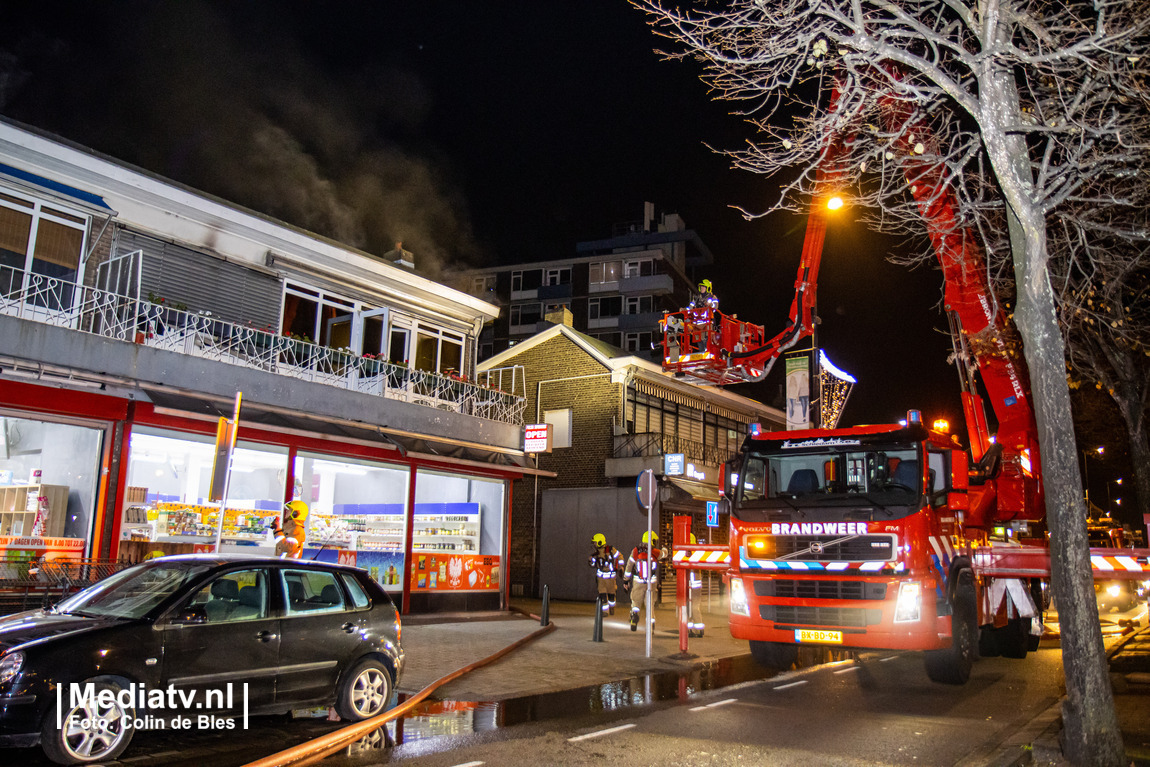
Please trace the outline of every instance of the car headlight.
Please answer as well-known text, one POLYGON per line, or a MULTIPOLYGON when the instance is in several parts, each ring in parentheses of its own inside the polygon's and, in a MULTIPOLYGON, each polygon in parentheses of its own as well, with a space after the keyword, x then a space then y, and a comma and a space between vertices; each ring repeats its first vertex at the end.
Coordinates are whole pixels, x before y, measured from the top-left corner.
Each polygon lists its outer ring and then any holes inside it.
POLYGON ((900 623, 915 622, 921 619, 921 590, 919 582, 904 582, 899 584, 899 590, 895 608, 894 623, 900 623))
POLYGON ((25 659, 24 653, 19 651, 6 654, 0 658, 0 684, 6 683, 17 675, 23 667, 25 659))
POLYGON ((730 613, 746 617, 750 617, 750 612, 744 586, 743 580, 739 578, 731 578, 730 583, 729 597, 730 605, 730 613))
POLYGON ((1107 594, 1111 597, 1117 597, 1120 595, 1122 590, 1120 585, 1116 584, 1112 584, 1106 587, 1107 594))

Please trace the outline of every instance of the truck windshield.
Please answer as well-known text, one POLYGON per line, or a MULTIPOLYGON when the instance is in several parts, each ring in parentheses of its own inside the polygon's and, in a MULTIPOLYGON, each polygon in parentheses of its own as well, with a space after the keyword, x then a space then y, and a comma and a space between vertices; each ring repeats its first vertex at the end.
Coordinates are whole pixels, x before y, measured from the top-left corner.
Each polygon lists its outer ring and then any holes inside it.
POLYGON ((794 452, 750 452, 738 482, 741 492, 737 509, 781 509, 811 507, 839 507, 864 503, 885 507, 917 504, 922 492, 922 465, 917 447, 897 446, 883 447, 869 445, 850 449, 794 452))

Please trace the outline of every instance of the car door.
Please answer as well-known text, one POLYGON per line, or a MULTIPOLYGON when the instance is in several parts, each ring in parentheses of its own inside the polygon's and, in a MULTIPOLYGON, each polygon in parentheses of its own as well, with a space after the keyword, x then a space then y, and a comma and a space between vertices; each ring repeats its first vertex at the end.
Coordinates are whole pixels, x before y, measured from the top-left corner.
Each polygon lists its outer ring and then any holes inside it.
POLYGON ((297 704, 317 704, 334 701, 340 672, 355 657, 363 641, 360 635, 362 614, 352 613, 343 588, 332 570, 286 567, 280 570, 281 586, 286 601, 282 627, 280 650, 280 670, 277 686, 277 702, 297 704))
POLYGON ((229 710, 237 714, 273 707, 280 646, 280 621, 270 607, 270 574, 266 568, 245 568, 220 574, 194 593, 187 601, 176 609, 162 627, 164 648, 161 677, 165 684, 194 697, 195 710, 229 710))

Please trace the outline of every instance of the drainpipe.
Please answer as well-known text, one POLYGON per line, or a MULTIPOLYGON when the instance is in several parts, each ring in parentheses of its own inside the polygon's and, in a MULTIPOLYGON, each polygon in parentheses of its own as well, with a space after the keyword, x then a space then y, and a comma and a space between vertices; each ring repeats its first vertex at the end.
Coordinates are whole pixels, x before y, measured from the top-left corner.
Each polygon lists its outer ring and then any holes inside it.
MULTIPOLYGON (((539 475, 535 474, 535 486, 533 498, 533 529, 532 552, 532 577, 535 583, 531 593, 535 593, 538 585, 537 554, 539 534, 539 475)), ((611 371, 605 373, 550 379, 542 379, 537 382, 536 403, 536 418, 534 423, 540 424, 542 388, 544 384, 587 379, 613 375, 611 371)), ((539 468, 539 458, 536 454, 535 469, 539 468)))

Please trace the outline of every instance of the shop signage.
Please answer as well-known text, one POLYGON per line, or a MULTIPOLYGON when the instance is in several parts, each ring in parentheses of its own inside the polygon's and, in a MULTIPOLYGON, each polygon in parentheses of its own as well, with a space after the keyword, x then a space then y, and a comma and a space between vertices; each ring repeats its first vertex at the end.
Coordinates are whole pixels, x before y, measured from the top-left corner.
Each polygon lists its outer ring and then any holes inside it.
POLYGON ((543 424, 524 425, 524 452, 534 454, 551 452, 551 433, 552 425, 545 423, 543 424))
POLYGON ((674 454, 664 454, 664 475, 669 476, 680 476, 684 474, 685 468, 685 455, 681 453, 674 454))

